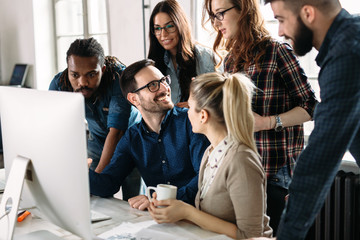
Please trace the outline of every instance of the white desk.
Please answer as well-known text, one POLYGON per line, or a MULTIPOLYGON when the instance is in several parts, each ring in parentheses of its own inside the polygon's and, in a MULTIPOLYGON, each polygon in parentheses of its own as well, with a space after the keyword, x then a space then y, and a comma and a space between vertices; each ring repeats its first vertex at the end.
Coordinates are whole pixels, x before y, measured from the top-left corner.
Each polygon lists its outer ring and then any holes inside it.
MULTIPOLYGON (((152 220, 150 214, 146 211, 142 211, 131 208, 127 202, 114 198, 102 198, 93 196, 91 199, 91 209, 112 217, 111 219, 91 224, 95 235, 99 235, 110 230, 124 222, 128 222, 135 223, 152 220)), ((21 223, 16 222, 15 232, 15 236, 39 230, 47 230, 64 239, 81 239, 76 236, 45 220, 33 216, 29 216, 21 223)), ((212 232, 204 230, 195 225, 182 221, 175 224, 185 230, 190 232, 200 238, 208 238, 218 236, 220 236, 212 232)), ((4 178, 5 174, 3 169, 0 169, 0 178, 4 178)), ((2 194, 0 194, 0 202, 1 200, 2 194)))

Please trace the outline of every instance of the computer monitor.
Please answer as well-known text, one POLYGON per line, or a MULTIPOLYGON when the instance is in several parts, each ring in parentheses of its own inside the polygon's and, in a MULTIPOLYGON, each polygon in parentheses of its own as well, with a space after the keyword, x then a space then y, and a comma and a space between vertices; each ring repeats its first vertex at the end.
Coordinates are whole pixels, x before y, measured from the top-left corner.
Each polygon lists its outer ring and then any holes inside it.
POLYGON ((11 86, 16 86, 23 87, 25 84, 25 82, 28 70, 28 65, 26 64, 15 64, 11 78, 9 84, 11 86))
POLYGON ((65 92, 47 91, 42 91, 31 89, 0 87, 0 111, 4 153, 5 168, 7 183, 0 207, 0 215, 4 216, 0 221, 0 239, 9 239, 8 236, 13 234, 14 223, 17 212, 16 198, 21 194, 20 207, 26 209, 33 208, 31 212, 84 239, 91 239, 95 238, 92 232, 90 216, 90 200, 86 144, 86 137, 84 105, 84 100, 82 94, 65 92), (24 175, 26 174, 22 191, 17 191, 24 175), (29 160, 29 165, 23 161, 29 160), (15 213, 13 219, 11 213, 15 213))

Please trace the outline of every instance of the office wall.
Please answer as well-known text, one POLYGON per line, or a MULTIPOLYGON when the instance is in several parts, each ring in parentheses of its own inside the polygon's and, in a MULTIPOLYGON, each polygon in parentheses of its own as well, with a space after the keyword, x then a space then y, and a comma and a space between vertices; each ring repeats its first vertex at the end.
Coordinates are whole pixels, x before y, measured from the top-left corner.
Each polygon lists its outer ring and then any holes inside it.
POLYGON ((53 78, 56 71, 56 61, 57 59, 56 54, 54 21, 54 17, 53 0, 34 0, 33 3, 34 22, 35 56, 36 64, 34 68, 36 78, 32 86, 34 88, 42 90, 47 90, 49 86, 50 82, 53 78))
MULTIPOLYGON (((51 0, 0 0, 0 84, 7 84, 10 79, 13 67, 15 63, 26 63, 31 65, 26 84, 34 88, 43 89, 47 89, 49 83, 52 77, 55 73, 56 55, 54 46, 53 11, 51 4, 51 0)), ((144 58, 144 46, 142 0, 135 0, 130 3, 126 0, 107 0, 109 8, 109 26, 111 38, 110 43, 111 54, 116 56, 127 65, 140 59, 144 58)))
POLYGON ((13 68, 15 63, 26 63, 32 65, 29 71, 27 82, 28 86, 34 84, 35 75, 33 67, 35 65, 34 32, 32 0, 0 0, 0 53, 1 81, 2 84, 7 83, 10 79, 13 68))
MULTIPOLYGON (((127 65, 142 59, 147 56, 149 45, 149 36, 148 38, 149 31, 148 26, 151 13, 156 4, 162 0, 144 0, 144 5, 147 6, 143 11, 143 0, 133 0, 130 5, 128 0, 108 0, 109 12, 109 26, 111 39, 110 40, 110 44, 111 54, 116 56, 127 65), (144 35, 143 21, 145 24, 145 38, 144 35), (144 46, 144 38, 146 42, 144 46)), ((181 0, 180 3, 184 9, 188 17, 194 19, 195 13, 195 6, 196 0, 181 0)), ((195 30, 195 22, 191 22, 193 26, 195 30)))
POLYGON ((140 0, 131 1, 131 3, 127 0, 108 0, 108 12, 110 35, 110 45, 111 53, 109 54, 116 56, 123 62, 127 65, 132 63, 143 58, 144 57, 143 36, 143 24, 142 5, 142 1, 140 0))
MULTIPOLYGON (((0 83, 5 84, 9 81, 15 63, 26 63, 31 65, 26 84, 31 87, 44 90, 47 89, 50 82, 55 73, 56 60, 53 17, 52 0, 0 0, 0 83)), ((144 58, 147 54, 148 47, 148 43, 144 51, 144 42, 143 15, 142 0, 133 0, 130 5, 129 0, 107 0, 110 36, 110 54, 116 56, 127 65, 144 58)), ((149 6, 145 11, 145 40, 148 41, 148 23, 152 8, 161 0, 145 0, 144 3, 149 6)), ((194 15, 195 0, 181 0, 180 2, 188 16, 192 18, 194 15)))

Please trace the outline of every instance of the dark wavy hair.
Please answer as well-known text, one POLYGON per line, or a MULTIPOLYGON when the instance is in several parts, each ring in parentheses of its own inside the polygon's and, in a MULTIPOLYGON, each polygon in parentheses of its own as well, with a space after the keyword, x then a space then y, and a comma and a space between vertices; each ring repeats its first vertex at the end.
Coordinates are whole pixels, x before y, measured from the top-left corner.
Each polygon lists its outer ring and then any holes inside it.
MULTIPOLYGON (((73 55, 81 57, 97 57, 100 66, 106 66, 105 72, 103 73, 100 85, 97 92, 101 96, 109 85, 112 84, 115 80, 121 78, 118 72, 119 68, 121 70, 126 67, 120 60, 115 57, 111 56, 104 56, 104 51, 101 45, 93 38, 86 39, 76 39, 70 46, 67 52, 66 61, 68 62, 69 58, 73 55)), ((73 91, 68 75, 68 67, 62 73, 60 77, 60 82, 61 90, 66 91, 73 91)))
MULTIPOLYGON (((216 51, 220 48, 224 48, 228 51, 232 51, 233 62, 235 63, 234 72, 246 70, 250 65, 255 64, 258 68, 265 54, 267 45, 270 44, 271 36, 264 26, 264 21, 259 10, 258 0, 229 0, 235 8, 235 10, 239 12, 240 16, 238 23, 238 30, 234 38, 235 39, 229 39, 225 42, 222 33, 213 25, 214 29, 218 32, 213 46, 214 51, 216 51)), ((206 19, 206 13, 209 15, 213 14, 211 7, 212 0, 205 0, 203 11, 203 26, 210 19, 206 19)))
POLYGON ((164 57, 165 49, 162 47, 154 34, 154 17, 159 13, 167 13, 175 24, 179 35, 179 42, 177 47, 176 60, 179 69, 180 69, 178 78, 181 92, 181 97, 180 101, 187 101, 189 94, 189 88, 192 77, 196 77, 196 56, 195 47, 192 39, 191 28, 184 11, 176 0, 166 0, 158 3, 153 10, 150 18, 149 27, 150 31, 149 34, 150 44, 148 58, 154 60, 158 69, 165 75, 167 67, 164 62, 164 57))
POLYGON ((135 78, 135 75, 141 70, 146 67, 151 66, 155 66, 155 62, 153 60, 149 59, 144 59, 131 64, 124 70, 121 76, 120 81, 120 87, 124 97, 127 99, 127 95, 138 88, 135 78))

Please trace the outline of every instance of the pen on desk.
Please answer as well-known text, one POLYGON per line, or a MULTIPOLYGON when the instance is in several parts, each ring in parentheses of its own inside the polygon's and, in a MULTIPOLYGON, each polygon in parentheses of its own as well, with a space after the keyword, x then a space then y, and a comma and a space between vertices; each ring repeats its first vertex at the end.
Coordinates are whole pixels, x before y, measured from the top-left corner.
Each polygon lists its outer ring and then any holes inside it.
POLYGON ((30 212, 25 210, 25 211, 20 212, 18 215, 17 221, 20 222, 22 222, 29 214, 30 216, 30 212))

